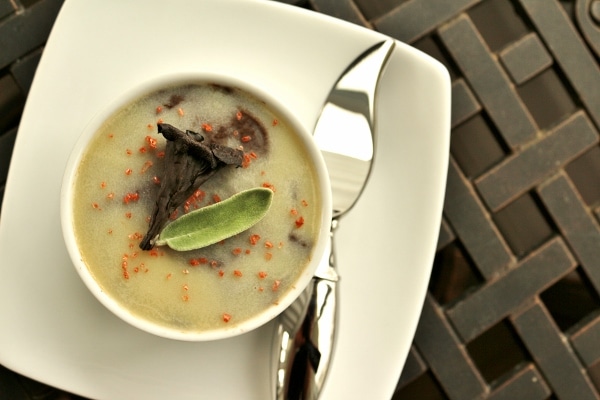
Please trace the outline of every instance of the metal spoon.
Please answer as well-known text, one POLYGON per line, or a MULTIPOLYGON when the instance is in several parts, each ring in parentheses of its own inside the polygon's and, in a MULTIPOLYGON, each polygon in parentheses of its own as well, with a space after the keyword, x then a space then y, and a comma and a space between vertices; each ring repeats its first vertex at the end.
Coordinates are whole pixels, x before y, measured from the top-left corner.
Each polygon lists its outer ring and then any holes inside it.
POLYGON ((321 393, 331 361, 335 344, 338 307, 337 282, 339 278, 335 268, 333 237, 339 218, 352 208, 361 194, 369 176, 374 153, 375 115, 375 97, 380 77, 395 44, 394 39, 388 39, 373 46, 360 55, 341 75, 331 91, 315 127, 314 137, 324 157, 331 180, 333 199, 333 217, 331 226, 329 247, 310 285, 289 308, 278 317, 275 330, 272 351, 275 398, 279 400, 306 399, 317 399, 321 393))

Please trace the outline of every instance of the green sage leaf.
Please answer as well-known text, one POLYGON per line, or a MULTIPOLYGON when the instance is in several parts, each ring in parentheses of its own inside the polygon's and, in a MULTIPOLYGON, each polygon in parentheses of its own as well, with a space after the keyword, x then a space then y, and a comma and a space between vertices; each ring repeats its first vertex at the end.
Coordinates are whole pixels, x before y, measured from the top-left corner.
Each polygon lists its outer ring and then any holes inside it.
POLYGON ((267 188, 258 187, 240 192, 223 201, 193 211, 178 218, 166 226, 159 235, 156 245, 167 245, 174 250, 181 251, 193 250, 208 246, 247 230, 261 220, 269 210, 272 201, 273 191, 267 188))

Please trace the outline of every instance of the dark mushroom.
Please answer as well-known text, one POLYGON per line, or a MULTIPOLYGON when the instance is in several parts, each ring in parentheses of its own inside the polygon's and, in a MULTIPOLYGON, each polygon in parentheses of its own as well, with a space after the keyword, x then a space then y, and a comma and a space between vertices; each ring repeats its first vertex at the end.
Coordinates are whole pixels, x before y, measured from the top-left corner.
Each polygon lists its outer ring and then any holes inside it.
POLYGON ((193 194, 196 189, 222 168, 228 165, 241 166, 243 159, 243 151, 214 143, 205 143, 203 136, 193 131, 183 131, 169 124, 158 124, 158 130, 167 140, 165 152, 165 166, 164 173, 151 217, 148 231, 140 243, 140 249, 149 250, 153 248, 156 240, 172 214, 193 194))

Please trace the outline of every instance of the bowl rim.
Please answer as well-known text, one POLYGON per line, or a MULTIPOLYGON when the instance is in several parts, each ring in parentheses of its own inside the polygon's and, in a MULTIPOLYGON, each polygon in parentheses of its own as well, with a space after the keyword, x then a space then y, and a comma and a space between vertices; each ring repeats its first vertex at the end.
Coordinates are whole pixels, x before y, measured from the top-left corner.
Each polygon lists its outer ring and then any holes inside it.
POLYGON ((60 194, 60 221, 64 242, 75 269, 87 288, 101 304, 119 318, 132 326, 159 337, 184 341, 212 341, 236 336, 257 329, 275 318, 297 298, 309 284, 323 258, 328 256, 325 252, 329 245, 332 214, 332 197, 329 176, 323 156, 312 138, 312 134, 283 103, 265 91, 247 82, 227 74, 208 72, 193 72, 162 75, 132 87, 119 95, 92 117, 84 127, 71 151, 65 167, 60 194), (241 89, 265 103, 290 124, 304 144, 316 171, 322 207, 320 221, 321 227, 312 250, 311 259, 302 273, 285 295, 280 298, 277 304, 267 307, 260 313, 246 320, 231 326, 225 326, 203 331, 187 331, 161 325, 136 315, 103 290, 96 281, 87 267, 79 250, 73 229, 72 207, 73 203, 73 187, 79 165, 90 141, 102 124, 119 110, 139 98, 159 90, 184 84, 217 84, 241 89))

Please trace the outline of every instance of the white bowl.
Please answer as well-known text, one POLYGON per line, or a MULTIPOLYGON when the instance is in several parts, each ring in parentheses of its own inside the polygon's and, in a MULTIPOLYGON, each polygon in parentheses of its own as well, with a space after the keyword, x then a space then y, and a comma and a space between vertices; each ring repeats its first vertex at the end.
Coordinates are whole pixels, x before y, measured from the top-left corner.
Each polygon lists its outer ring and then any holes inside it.
POLYGON ((63 180, 61 194, 61 222, 65 244, 71 259, 79 275, 92 294, 107 308, 117 316, 131 325, 149 333, 166 338, 190 341, 204 341, 221 339, 238 335, 252 330, 261 326, 274 318, 293 302, 307 286, 313 276, 327 246, 331 219, 331 191, 327 169, 321 153, 312 139, 312 133, 307 131, 290 110, 271 96, 248 83, 229 76, 204 73, 161 77, 134 88, 109 105, 88 124, 78 140, 68 160, 63 180), (318 179, 317 186, 321 194, 322 204, 319 233, 312 250, 311 260, 290 289, 279 300, 277 304, 264 308, 261 312, 246 320, 237 324, 222 324, 221 327, 203 331, 194 330, 188 331, 158 324, 131 312, 126 305, 116 300, 104 291, 92 274, 83 260, 74 232, 73 223, 73 188, 79 165, 86 148, 101 126, 115 112, 139 97, 157 90, 187 83, 209 83, 242 89, 263 101, 279 115, 284 117, 306 146, 310 159, 306 161, 314 165, 318 179))

